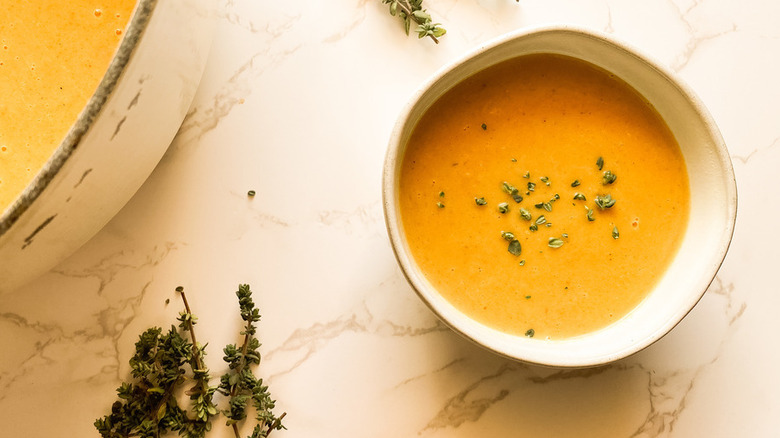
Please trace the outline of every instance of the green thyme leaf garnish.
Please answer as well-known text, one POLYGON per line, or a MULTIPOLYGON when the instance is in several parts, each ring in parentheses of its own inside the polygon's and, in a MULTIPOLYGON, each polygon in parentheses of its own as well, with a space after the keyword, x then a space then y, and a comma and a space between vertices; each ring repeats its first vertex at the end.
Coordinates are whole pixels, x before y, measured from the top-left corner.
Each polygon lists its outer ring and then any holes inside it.
POLYGON ((517 203, 521 202, 524 198, 519 194, 519 190, 508 182, 503 182, 502 185, 502 190, 511 195, 514 201, 517 203))
POLYGON ((611 208, 616 202, 616 200, 611 197, 612 196, 608 194, 603 196, 598 196, 595 198, 595 202, 597 206, 601 209, 611 208))
POLYGON ((589 222, 590 221, 595 221, 595 219, 593 216, 594 210, 591 209, 586 206, 586 216, 589 222))
POLYGON ((548 246, 552 248, 560 248, 564 243, 564 241, 558 238, 549 237, 548 242, 548 246))
POLYGON ((544 224, 546 221, 546 219, 544 215, 540 215, 535 221, 535 224, 538 225, 544 224))
POLYGON ((437 202, 436 204, 438 208, 443 208, 446 206, 441 202, 437 202))
POLYGON ((523 174, 523 178, 527 178, 526 179, 530 178, 530 173, 531 172, 527 171, 523 174))
POLYGON ((252 197, 254 197, 256 195, 256 191, 254 190, 250 190, 247 192, 247 196, 252 197))
POLYGON ((513 233, 511 232, 505 231, 501 231, 501 237, 505 240, 510 241, 515 240, 515 237, 513 233))
POLYGON ((544 176, 542 176, 541 178, 540 176, 540 181, 544 183, 545 185, 550 186, 551 183, 550 182, 548 177, 544 176))
POLYGON ((546 224, 545 222, 545 226, 549 228, 550 226, 551 228, 553 224, 551 222, 547 222, 546 224))
POLYGON ((525 336, 533 338, 535 333, 534 329, 529 329, 525 332, 525 336))
POLYGON ((520 210, 520 214, 521 218, 527 221, 530 221, 532 218, 532 216, 530 212, 524 208, 521 208, 520 210))
POLYGON ((439 197, 443 197, 445 196, 445 192, 444 191, 440 191, 439 193, 439 197))
POLYGON ((487 125, 484 123, 482 123, 481 127, 483 130, 487 130, 487 125))
POLYGON ((528 182, 527 184, 527 188, 529 192, 531 192, 535 191, 536 184, 532 182, 528 182))
POLYGON ((568 239, 569 235, 567 233, 563 233, 562 236, 563 238, 568 239))
POLYGON ((533 224, 529 226, 529 230, 533 232, 537 231, 538 230, 538 226, 535 224, 533 224))
POLYGON ((382 4, 389 4, 390 15, 397 16, 402 19, 404 26, 404 32, 408 35, 411 29, 412 21, 418 25, 415 31, 418 35, 419 39, 430 37, 434 42, 438 44, 439 38, 446 34, 446 30, 442 28, 440 23, 433 23, 431 15, 422 8, 422 0, 382 0, 382 4))
POLYGON ((497 209, 498 207, 498 211, 503 214, 507 213, 509 210, 509 208, 508 203, 504 202, 499 204, 498 203, 497 209))
POLYGON ((480 198, 475 198, 475 203, 478 205, 483 206, 487 204, 487 202, 484 197, 478 197, 480 198))
POLYGON ((604 163, 603 157, 599 156, 596 162, 596 164, 599 170, 602 170, 604 163))
POLYGON ((508 249, 508 253, 509 251, 512 255, 519 256, 521 253, 521 243, 517 240, 513 240, 509 242, 508 249))
POLYGON ((580 181, 579 180, 575 180, 571 183, 571 187, 576 187, 580 185, 580 181))
POLYGON ((526 265, 525 264, 525 259, 523 259, 519 261, 519 265, 522 266, 526 265))
POLYGON ((535 207, 539 209, 542 209, 544 206, 544 202, 539 202, 541 203, 534 204, 534 208, 535 207))
POLYGON ((619 232, 617 227, 615 226, 614 226, 612 231, 612 235, 613 239, 618 239, 619 237, 619 232))
POLYGON ((550 202, 546 202, 542 204, 542 208, 547 211, 550 212, 552 211, 552 205, 550 202))
POLYGON ((602 178, 602 184, 605 185, 611 184, 615 182, 617 177, 612 171, 608 170, 604 172, 602 178))
POLYGON ((573 199, 575 200, 579 200, 586 201, 586 199, 585 195, 579 192, 576 192, 574 195, 573 199))

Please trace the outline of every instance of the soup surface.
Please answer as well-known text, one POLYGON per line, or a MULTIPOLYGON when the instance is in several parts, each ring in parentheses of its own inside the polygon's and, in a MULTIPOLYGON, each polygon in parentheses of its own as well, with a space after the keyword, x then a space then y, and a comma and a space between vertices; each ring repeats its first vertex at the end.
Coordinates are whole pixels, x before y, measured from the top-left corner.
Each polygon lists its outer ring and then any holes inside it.
POLYGON ((559 339, 581 335, 604 327, 631 312, 656 284, 678 249, 687 224, 690 192, 685 164, 676 140, 653 107, 621 79, 583 61, 557 55, 541 54, 519 57, 482 71, 447 92, 422 116, 407 145, 400 174, 400 210, 403 228, 413 257, 429 281, 457 308, 484 324, 506 332, 544 339, 559 339))
POLYGON ((0 13, 0 120, 0 214, 30 182, 63 139, 101 80, 113 56, 135 5, 135 0, 4 0, 0 13))

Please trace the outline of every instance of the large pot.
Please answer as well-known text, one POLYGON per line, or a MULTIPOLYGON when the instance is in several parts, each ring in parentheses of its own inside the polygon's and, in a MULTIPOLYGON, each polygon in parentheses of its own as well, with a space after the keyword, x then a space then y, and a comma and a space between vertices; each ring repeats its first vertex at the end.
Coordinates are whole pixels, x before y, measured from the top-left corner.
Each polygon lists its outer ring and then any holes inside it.
POLYGON ((111 219, 134 194, 156 166, 174 137, 189 108, 204 69, 213 33, 213 13, 209 0, 139 0, 122 41, 102 81, 65 138, 32 182, 0 216, 0 293, 15 291, 26 283, 54 266, 84 244, 111 219))

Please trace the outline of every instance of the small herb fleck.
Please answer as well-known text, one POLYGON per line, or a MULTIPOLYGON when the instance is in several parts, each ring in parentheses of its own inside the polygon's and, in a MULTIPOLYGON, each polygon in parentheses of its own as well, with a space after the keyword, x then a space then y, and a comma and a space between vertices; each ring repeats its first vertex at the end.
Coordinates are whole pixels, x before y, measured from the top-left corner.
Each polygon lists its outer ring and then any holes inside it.
POLYGON ((525 332, 525 336, 533 338, 535 333, 534 329, 529 329, 525 332))
POLYGON ((530 178, 530 173, 531 172, 527 171, 523 174, 523 178, 527 178, 526 179, 530 178))
POLYGON ((535 221, 535 224, 540 225, 545 223, 546 221, 546 219, 544 215, 540 215, 535 221))
POLYGON ((527 188, 529 192, 531 192, 535 191, 536 184, 532 182, 528 182, 527 184, 527 188))
POLYGON ((527 221, 530 221, 532 218, 532 216, 530 212, 524 208, 521 208, 520 210, 520 214, 521 218, 527 221))
POLYGON ((497 209, 498 207, 498 211, 503 214, 507 213, 509 210, 509 208, 508 203, 504 202, 499 204, 498 203, 497 209))
POLYGON ((605 185, 611 184, 615 182, 617 178, 617 177, 612 171, 608 170, 604 172, 602 178, 602 184, 605 185))
POLYGON ((552 211, 552 206, 551 202, 545 202, 544 204, 543 202, 542 208, 547 211, 550 212, 552 211))
POLYGON ((616 202, 617 201, 610 196, 612 195, 606 194, 608 195, 601 196, 597 196, 595 200, 596 205, 601 209, 611 208, 616 202))
POLYGON ((525 259, 523 259, 519 261, 519 265, 522 266, 526 265, 525 264, 525 259))
POLYGON ((552 248, 560 248, 564 243, 564 241, 558 238, 549 237, 548 242, 548 246, 552 248))
POLYGON ((525 298, 527 299, 531 299, 531 295, 526 295, 525 298))
POLYGON ((548 177, 544 176, 542 176, 541 178, 540 176, 540 181, 544 183, 545 185, 550 186, 551 183, 550 182, 548 177))
POLYGON ((563 233, 562 236, 562 237, 567 239, 569 236, 567 233, 563 233))
POLYGON ((509 242, 508 248, 508 252, 515 256, 519 256, 521 253, 521 243, 517 240, 511 240, 513 241, 509 242))
POLYGON ((579 180, 575 180, 571 183, 571 187, 576 187, 580 185, 580 181, 579 180))
POLYGON ((475 203, 478 205, 483 206, 487 204, 487 202, 484 197, 478 197, 480 198, 475 198, 475 203))
POLYGON ((536 224, 532 224, 529 228, 530 231, 534 232, 538 230, 538 226, 536 224))
POLYGON ((248 196, 250 197, 254 197, 256 195, 256 191, 254 190, 249 190, 247 193, 248 196))
POLYGON ((517 159, 515 158, 511 158, 511 162, 517 162, 517 159))
POLYGON ((587 212, 586 211, 586 216, 589 222, 590 221, 595 221, 595 219, 593 216, 594 210, 591 209, 587 207, 585 207, 587 212))
POLYGON ((515 239, 515 237, 513 233, 512 232, 502 231, 501 230, 501 234, 502 238, 508 241, 516 240, 515 239))
POLYGON ((436 204, 438 208, 443 208, 446 206, 441 202, 437 202, 436 204))
POLYGON ((439 193, 439 197, 443 197, 445 196, 445 192, 444 191, 440 191, 439 193))
POLYGON ((484 122, 481 126, 481 127, 483 130, 487 130, 487 126, 484 122))
POLYGON ((596 164, 599 170, 602 170, 603 168, 604 162, 603 157, 599 156, 596 162, 596 164))
POLYGON ((574 195, 573 199, 575 200, 579 200, 586 201, 586 199, 585 195, 579 192, 576 192, 574 195))
POLYGON ((511 184, 507 182, 503 182, 502 185, 502 190, 511 195, 514 201, 518 203, 522 201, 523 197, 519 194, 519 190, 511 184))
POLYGON ((614 226, 612 231, 612 235, 613 239, 618 239, 619 237, 619 232, 617 227, 615 226, 614 226))

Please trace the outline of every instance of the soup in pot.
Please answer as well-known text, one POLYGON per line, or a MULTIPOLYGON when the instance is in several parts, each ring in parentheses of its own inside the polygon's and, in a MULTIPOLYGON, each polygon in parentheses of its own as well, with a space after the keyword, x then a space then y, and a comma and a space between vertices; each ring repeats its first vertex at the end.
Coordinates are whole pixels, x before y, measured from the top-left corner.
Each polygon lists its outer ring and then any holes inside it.
POLYGON ((0 120, 0 212, 6 209, 30 182, 59 145, 98 86, 120 42, 135 5, 135 0, 4 0, 0 13, 0 120))

